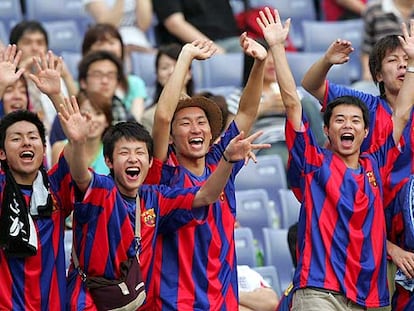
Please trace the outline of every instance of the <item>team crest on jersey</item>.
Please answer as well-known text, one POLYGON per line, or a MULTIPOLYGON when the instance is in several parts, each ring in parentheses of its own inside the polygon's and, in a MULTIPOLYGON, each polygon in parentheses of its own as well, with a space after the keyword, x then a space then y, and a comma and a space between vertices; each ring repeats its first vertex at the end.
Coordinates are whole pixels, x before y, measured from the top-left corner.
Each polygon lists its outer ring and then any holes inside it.
POLYGON ((372 171, 368 171, 366 174, 368 178, 369 183, 374 187, 377 187, 377 183, 374 173, 372 171))
POLYGON ((156 216, 154 210, 155 209, 150 209, 146 211, 141 215, 144 223, 148 226, 153 227, 155 226, 155 222, 156 216))

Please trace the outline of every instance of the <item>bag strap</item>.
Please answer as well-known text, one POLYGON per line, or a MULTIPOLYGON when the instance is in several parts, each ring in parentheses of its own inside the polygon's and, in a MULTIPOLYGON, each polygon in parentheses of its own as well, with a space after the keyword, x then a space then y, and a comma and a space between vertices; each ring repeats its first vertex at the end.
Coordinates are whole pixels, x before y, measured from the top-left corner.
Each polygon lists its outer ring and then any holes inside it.
MULTIPOLYGON (((141 215, 141 206, 140 201, 139 190, 138 190, 136 198, 136 208, 135 206, 136 211, 135 216, 135 237, 138 241, 138 247, 140 247, 141 243, 141 219, 140 221, 141 215)), ((73 246, 73 241, 72 243, 72 258, 74 265, 75 269, 77 269, 83 281, 85 281, 87 276, 86 275, 80 267, 79 264, 79 260, 73 246)), ((137 255, 138 257, 138 253, 139 249, 137 249, 137 255)))

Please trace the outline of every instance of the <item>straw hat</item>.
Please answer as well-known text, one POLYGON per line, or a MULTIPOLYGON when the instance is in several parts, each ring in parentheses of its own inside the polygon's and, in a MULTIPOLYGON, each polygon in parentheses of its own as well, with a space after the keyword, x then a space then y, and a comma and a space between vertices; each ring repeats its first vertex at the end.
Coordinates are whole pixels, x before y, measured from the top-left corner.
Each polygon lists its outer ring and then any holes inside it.
POLYGON ((184 108, 191 107, 198 107, 202 109, 205 113, 207 117, 211 129, 212 137, 212 141, 214 141, 219 137, 221 133, 222 121, 222 114, 220 109, 218 105, 213 101, 203 96, 196 96, 184 98, 179 100, 175 113, 184 108))

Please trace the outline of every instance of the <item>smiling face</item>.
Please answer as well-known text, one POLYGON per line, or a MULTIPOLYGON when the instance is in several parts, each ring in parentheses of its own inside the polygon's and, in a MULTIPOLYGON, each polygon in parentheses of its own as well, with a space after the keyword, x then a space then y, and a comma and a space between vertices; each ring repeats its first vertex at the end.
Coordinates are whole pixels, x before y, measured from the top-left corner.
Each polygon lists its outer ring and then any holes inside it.
POLYGON ((212 135, 209 122, 204 110, 198 107, 187 107, 176 112, 172 124, 171 137, 172 143, 173 143, 177 154, 180 158, 195 159, 203 158, 209 150, 210 143, 212 139, 212 135))
POLYGON ((115 182, 121 193, 127 196, 135 197, 139 186, 142 184, 145 179, 152 164, 152 159, 150 159, 147 147, 145 142, 134 140, 126 140, 125 138, 121 138, 114 144, 113 159, 112 163, 107 157, 106 160, 106 164, 113 172, 115 182))
POLYGON ((89 113, 91 117, 91 121, 92 123, 88 137, 89 138, 101 138, 105 130, 109 125, 109 123, 103 111, 101 110, 96 109, 93 107, 88 99, 87 99, 81 104, 80 111, 82 114, 89 113))
POLYGON ((358 107, 354 105, 345 104, 341 104, 333 108, 331 117, 329 123, 329 127, 324 126, 325 133, 329 138, 331 150, 343 158, 355 155, 359 157, 361 144, 368 134, 368 130, 364 121, 362 110, 358 107))
POLYGON ((401 47, 397 47, 394 51, 387 51, 385 56, 381 63, 381 70, 376 77, 378 82, 383 82, 386 92, 395 95, 397 95, 401 87, 404 80, 404 75, 405 75, 408 57, 401 47))
POLYGON ((103 97, 111 98, 114 96, 118 83, 118 71, 116 65, 112 61, 108 60, 99 60, 90 64, 87 74, 86 79, 80 81, 81 87, 89 93, 90 92, 100 93, 103 97))
POLYGON ((0 150, 0 159, 6 161, 17 183, 20 184, 31 185, 33 182, 44 159, 45 153, 45 147, 42 141, 37 127, 32 123, 25 121, 19 121, 8 127, 6 131, 4 146, 4 150, 0 150))
POLYGON ((24 82, 20 79, 13 84, 7 87, 3 95, 3 106, 4 114, 7 114, 13 111, 20 110, 26 110, 28 106, 27 90, 24 82))

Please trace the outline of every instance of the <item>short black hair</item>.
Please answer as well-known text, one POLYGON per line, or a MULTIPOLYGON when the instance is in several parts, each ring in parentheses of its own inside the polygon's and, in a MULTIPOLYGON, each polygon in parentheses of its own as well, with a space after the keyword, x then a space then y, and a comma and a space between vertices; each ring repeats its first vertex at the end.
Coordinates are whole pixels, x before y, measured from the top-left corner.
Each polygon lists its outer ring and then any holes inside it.
POLYGON ((329 123, 332 116, 333 109, 338 106, 341 105, 348 105, 355 106, 361 109, 363 117, 364 124, 364 128, 367 129, 369 126, 369 112, 367 107, 364 102, 360 99, 354 96, 343 96, 336 98, 329 103, 328 104, 325 112, 323 116, 324 125, 329 128, 329 123))
POLYGON ((11 29, 9 39, 9 43, 11 44, 15 44, 17 45, 19 40, 28 32, 38 32, 42 33, 45 39, 47 47, 49 44, 48 39, 48 35, 46 30, 41 23, 35 20, 26 20, 17 24, 11 29))

